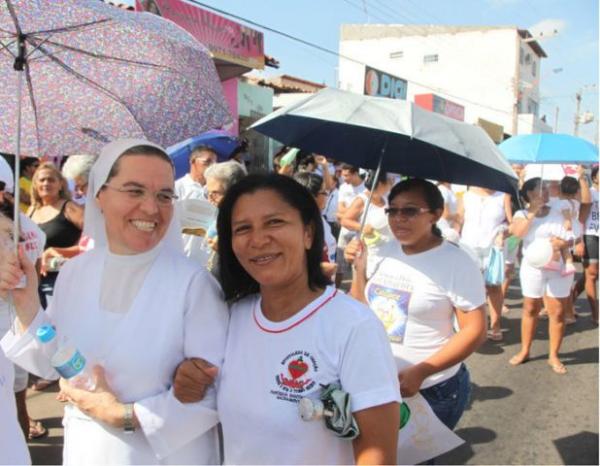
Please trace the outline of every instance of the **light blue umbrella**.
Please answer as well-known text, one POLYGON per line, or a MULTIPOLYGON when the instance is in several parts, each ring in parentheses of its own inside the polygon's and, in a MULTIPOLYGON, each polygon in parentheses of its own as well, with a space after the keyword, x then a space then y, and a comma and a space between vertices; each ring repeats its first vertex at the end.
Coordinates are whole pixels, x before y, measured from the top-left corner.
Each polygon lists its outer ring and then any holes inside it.
POLYGON ((511 163, 538 164, 587 164, 598 163, 598 147, 584 139, 565 134, 543 133, 513 136, 499 145, 501 151, 511 163))

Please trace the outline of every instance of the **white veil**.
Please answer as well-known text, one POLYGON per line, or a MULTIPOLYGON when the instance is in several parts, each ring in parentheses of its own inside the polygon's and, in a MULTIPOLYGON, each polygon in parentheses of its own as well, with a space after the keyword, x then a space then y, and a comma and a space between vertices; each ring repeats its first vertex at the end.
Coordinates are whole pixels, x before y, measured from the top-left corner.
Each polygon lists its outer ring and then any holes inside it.
MULTIPOLYGON (((108 246, 106 232, 105 219, 96 201, 96 197, 101 188, 107 181, 108 176, 113 166, 119 157, 130 148, 141 145, 152 146, 166 153, 162 147, 142 139, 120 139, 105 145, 92 168, 88 179, 87 202, 85 207, 84 228, 83 234, 93 239, 96 247, 108 246)), ((175 251, 183 253, 180 224, 176 209, 174 207, 172 218, 164 238, 160 241, 159 246, 165 246, 175 251)))

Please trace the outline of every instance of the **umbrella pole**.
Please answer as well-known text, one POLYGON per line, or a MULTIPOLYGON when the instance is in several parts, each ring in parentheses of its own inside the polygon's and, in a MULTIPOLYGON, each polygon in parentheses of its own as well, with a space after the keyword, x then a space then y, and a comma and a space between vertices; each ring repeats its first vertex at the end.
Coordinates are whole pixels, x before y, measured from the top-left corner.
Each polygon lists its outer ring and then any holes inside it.
MULTIPOLYGON (((364 212, 360 227, 358 234, 359 238, 362 238, 363 229, 366 223, 367 213, 371 203, 372 202, 373 192, 375 188, 375 182, 370 190, 370 194, 364 209, 364 212)), ((382 148, 374 177, 374 181, 378 179, 381 171, 383 159, 387 147, 388 139, 386 136, 385 142, 382 148)))
POLYGON ((21 105, 22 99, 23 76, 26 57, 25 56, 25 37, 21 34, 18 35, 18 53, 15 59, 13 67, 17 74, 17 122, 15 148, 15 167, 14 206, 13 237, 15 250, 18 254, 18 246, 20 234, 20 191, 19 187, 21 146, 21 131, 22 109, 21 105))

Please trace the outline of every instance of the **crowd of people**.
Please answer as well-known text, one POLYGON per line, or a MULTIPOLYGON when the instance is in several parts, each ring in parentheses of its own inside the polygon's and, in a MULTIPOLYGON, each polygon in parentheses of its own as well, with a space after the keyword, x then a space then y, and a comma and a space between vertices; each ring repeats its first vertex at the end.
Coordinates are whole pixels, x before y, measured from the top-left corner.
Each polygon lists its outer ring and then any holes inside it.
POLYGON ((0 346, 1 413, 8 419, 6 435, 0 436, 0 460, 21 463, 29 460, 21 433, 30 438, 44 434, 44 426, 28 417, 25 401, 28 373, 36 374, 39 390, 59 378, 51 356, 66 342, 79 350, 93 367, 94 390, 60 380, 60 398, 66 402, 63 461, 67 464, 160 464, 251 463, 392 464, 402 461, 398 443, 401 401, 420 394, 444 426, 454 430, 468 403, 471 387, 466 360, 485 340, 503 341, 506 292, 518 268, 523 300, 520 351, 506 363, 514 366, 528 361, 538 319, 546 315, 549 325, 548 365, 557 374, 567 374, 559 352, 566 325, 575 321, 574 301, 585 290, 594 323, 598 323, 598 167, 550 184, 514 165, 520 179, 518 195, 361 169, 322 156, 284 147, 275 157, 271 174, 251 173, 235 158, 224 162, 210 145, 191 151, 188 174, 176 181, 172 161, 162 148, 145 140, 120 140, 108 144, 97 157, 82 155, 67 157, 62 170, 51 163, 26 159, 16 187, 10 166, 0 157, 0 245, 3 251, 0 272, 0 346), (343 438, 333 422, 305 421, 299 416, 298 403, 305 397, 317 399, 333 383, 350 398, 349 419, 356 428, 351 438, 343 438), (183 229, 180 220, 184 200, 207 202, 216 213, 208 228, 183 229), (21 189, 19 255, 10 247, 14 189, 21 189), (52 325, 60 338, 44 344, 35 334, 43 325, 52 325), (574 256, 581 258, 585 273, 575 282, 574 256), (539 263, 541 242, 551 253, 539 263))

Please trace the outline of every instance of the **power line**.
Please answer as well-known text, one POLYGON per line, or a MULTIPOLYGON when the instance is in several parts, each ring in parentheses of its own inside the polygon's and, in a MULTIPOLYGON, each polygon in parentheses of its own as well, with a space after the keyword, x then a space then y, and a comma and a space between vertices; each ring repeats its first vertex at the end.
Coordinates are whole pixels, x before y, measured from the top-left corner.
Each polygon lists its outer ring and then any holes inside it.
MULTIPOLYGON (((265 30, 310 47, 312 47, 325 53, 365 66, 371 66, 362 61, 340 53, 322 46, 263 24, 257 22, 212 6, 197 0, 187 0, 189 2, 208 9, 225 16, 227 16, 251 25, 265 30)), ((406 81, 432 91, 444 94, 450 98, 458 99, 466 103, 507 115, 514 116, 513 112, 508 111, 487 105, 459 96, 453 94, 443 89, 430 86, 413 80, 405 79, 406 81)), ((516 117, 522 121, 529 122, 521 117, 516 117)))

